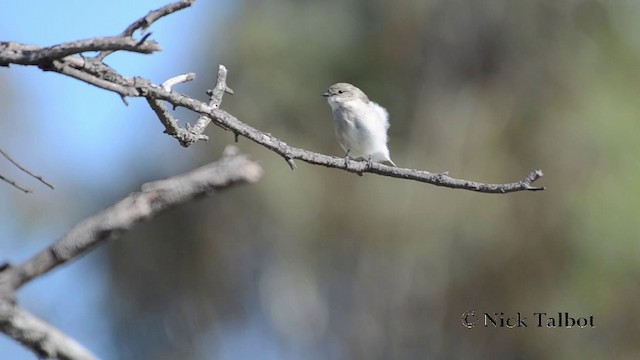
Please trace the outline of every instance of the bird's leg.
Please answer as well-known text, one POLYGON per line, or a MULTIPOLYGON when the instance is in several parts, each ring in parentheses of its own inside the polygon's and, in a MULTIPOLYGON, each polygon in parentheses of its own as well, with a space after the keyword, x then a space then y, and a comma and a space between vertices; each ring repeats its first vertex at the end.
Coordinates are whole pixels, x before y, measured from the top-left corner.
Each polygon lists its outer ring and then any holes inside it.
POLYGON ((372 157, 372 156, 371 154, 368 158, 367 163, 367 169, 371 169, 372 167, 373 162, 372 157))
POLYGON ((345 162, 345 168, 348 168, 349 158, 349 154, 351 150, 352 149, 348 149, 345 154, 345 158, 344 156, 345 162))

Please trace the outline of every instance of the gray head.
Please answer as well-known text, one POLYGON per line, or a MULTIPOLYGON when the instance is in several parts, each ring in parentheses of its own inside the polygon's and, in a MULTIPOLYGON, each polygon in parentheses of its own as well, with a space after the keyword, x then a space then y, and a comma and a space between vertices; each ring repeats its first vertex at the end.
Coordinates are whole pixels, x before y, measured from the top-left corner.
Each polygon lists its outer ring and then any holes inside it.
POLYGON ((360 99, 366 103, 370 102, 368 98, 360 89, 355 86, 348 83, 336 83, 328 88, 327 91, 322 95, 328 98, 327 99, 330 104, 335 103, 342 103, 347 102, 353 100, 360 99))

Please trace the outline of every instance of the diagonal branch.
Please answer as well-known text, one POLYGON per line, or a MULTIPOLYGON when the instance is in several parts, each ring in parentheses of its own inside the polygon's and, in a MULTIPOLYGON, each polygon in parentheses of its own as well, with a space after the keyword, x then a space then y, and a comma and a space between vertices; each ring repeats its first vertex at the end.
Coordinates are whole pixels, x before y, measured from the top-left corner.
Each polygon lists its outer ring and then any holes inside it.
POLYGON ((11 286, 15 289, 38 276, 77 257, 92 248, 106 241, 120 236, 136 224, 167 210, 192 200, 238 184, 256 182, 263 174, 260 166, 237 152, 233 146, 229 146, 220 160, 178 176, 142 185, 142 191, 133 193, 110 207, 78 224, 59 240, 48 248, 21 264, 8 269, 11 286))
MULTIPOLYGON (((32 177, 38 180, 53 190, 55 186, 43 178, 43 176, 35 174, 23 166, 18 162, 14 159, 6 152, 1 148, 0 149, 0 154, 1 154, 8 160, 22 171, 26 173, 32 177)), ((30 193, 30 190, 25 191, 30 193)), ((6 181, 8 180, 4 179, 2 179, 6 181)), ((15 186, 17 185, 13 184, 11 184, 15 186)), ((20 189, 23 190, 24 192, 24 189, 20 189)))
POLYGON ((97 357, 80 344, 57 329, 49 324, 17 306, 16 304, 0 299, 0 331, 1 331, 31 350, 37 355, 42 358, 52 358, 63 359, 84 360, 97 359, 97 357))
POLYGON ((239 184, 257 182, 262 175, 262 168, 246 156, 238 153, 234 146, 228 146, 220 160, 184 174, 149 183, 143 184, 140 192, 133 193, 97 214, 82 221, 55 243, 21 264, 14 266, 7 264, 0 265, 0 331, 24 345, 42 357, 65 359, 95 359, 94 355, 57 329, 20 308, 16 303, 15 293, 21 286, 56 267, 78 258, 91 249, 111 239, 117 238, 140 222, 156 216, 165 211, 195 199, 203 197, 239 184))
POLYGON ((18 189, 22 191, 26 194, 26 193, 30 193, 33 191, 20 185, 17 182, 2 175, 0 175, 0 180, 4 181, 9 184, 18 189))
POLYGON ((188 7, 192 5, 196 0, 182 0, 177 2, 166 5, 158 9, 151 11, 145 16, 139 19, 130 25, 123 31, 122 36, 132 36, 135 31, 139 29, 145 30, 152 24, 156 21, 163 17, 188 7))

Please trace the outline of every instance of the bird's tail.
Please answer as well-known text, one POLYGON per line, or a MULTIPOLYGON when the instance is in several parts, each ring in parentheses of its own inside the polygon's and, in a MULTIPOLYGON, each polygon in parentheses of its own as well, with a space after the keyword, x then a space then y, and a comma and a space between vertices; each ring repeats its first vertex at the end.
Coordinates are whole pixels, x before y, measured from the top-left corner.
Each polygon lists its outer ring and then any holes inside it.
POLYGON ((394 167, 398 167, 390 158, 388 152, 378 152, 372 156, 373 161, 375 161, 381 163, 386 163, 394 167))
POLYGON ((394 167, 398 167, 392 160, 388 158, 389 159, 387 159, 384 161, 390 164, 390 165, 394 167))

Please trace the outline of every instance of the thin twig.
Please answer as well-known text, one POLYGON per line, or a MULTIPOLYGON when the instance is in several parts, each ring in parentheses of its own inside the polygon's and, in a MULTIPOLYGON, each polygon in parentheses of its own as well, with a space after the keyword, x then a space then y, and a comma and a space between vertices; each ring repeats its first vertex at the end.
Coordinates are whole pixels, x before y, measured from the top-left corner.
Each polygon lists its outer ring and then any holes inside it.
MULTIPOLYGON (((121 36, 126 37, 132 37, 135 31, 139 29, 145 30, 156 21, 163 17, 188 7, 192 5, 196 0, 184 0, 169 4, 158 9, 151 11, 145 16, 137 20, 126 28, 122 33, 121 36)), ((105 49, 105 51, 100 52, 96 57, 97 60, 101 61, 116 50, 105 49)), ((144 36, 142 42, 147 38, 144 36)))
POLYGON ((139 19, 130 25, 123 31, 122 36, 132 36, 135 31, 139 29, 145 30, 147 28, 156 21, 163 17, 188 7, 192 5, 196 0, 183 0, 181 1, 175 2, 164 6, 155 10, 150 11, 147 15, 139 19))
MULTIPOLYGON (((1 148, 0 149, 0 154, 1 154, 18 168, 32 177, 38 180, 53 190, 55 186, 46 180, 44 179, 42 175, 38 175, 29 170, 23 166, 18 162, 11 157, 8 153, 1 148)), ((30 192, 30 189, 29 191, 26 192, 30 192)))
POLYGON ((32 193, 32 190, 23 187, 18 184, 13 180, 7 178, 2 175, 0 175, 0 180, 4 181, 16 188, 24 192, 25 193, 32 193))
POLYGON ((162 88, 166 91, 171 91, 174 86, 178 84, 187 82, 195 80, 197 74, 193 73, 185 73, 187 74, 182 74, 171 78, 162 83, 162 88))

